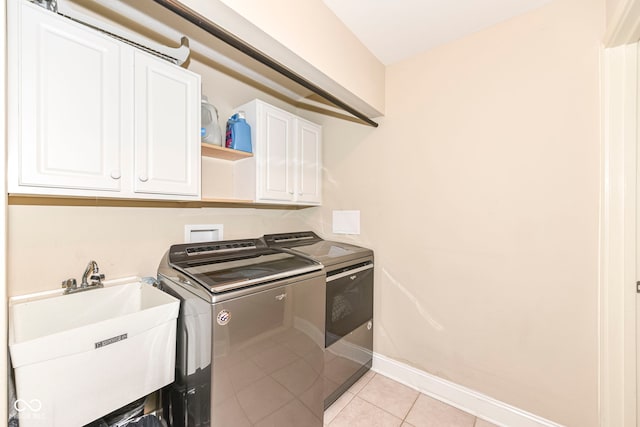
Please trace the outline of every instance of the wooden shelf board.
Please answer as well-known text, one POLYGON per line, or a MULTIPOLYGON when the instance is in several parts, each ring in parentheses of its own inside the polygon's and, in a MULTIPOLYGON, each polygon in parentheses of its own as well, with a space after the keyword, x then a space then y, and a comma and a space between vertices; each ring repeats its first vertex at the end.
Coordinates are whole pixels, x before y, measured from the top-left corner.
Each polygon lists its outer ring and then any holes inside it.
POLYGON ((226 203, 247 204, 253 204, 255 203, 251 200, 247 199, 236 199, 216 198, 202 198, 201 201, 203 203, 226 203))
POLYGON ((235 161, 248 158, 253 157, 252 153, 231 149, 206 143, 201 143, 201 156, 206 157, 216 158, 224 160, 235 161))
POLYGON ((104 207, 147 207, 192 208, 215 207, 241 207, 263 209, 273 209, 294 210, 307 208, 314 206, 304 205, 272 204, 256 203, 250 200, 240 199, 204 198, 200 200, 186 201, 147 199, 108 198, 98 197, 66 196, 39 195, 17 194, 10 193, 8 196, 8 205, 56 206, 81 206, 104 207))

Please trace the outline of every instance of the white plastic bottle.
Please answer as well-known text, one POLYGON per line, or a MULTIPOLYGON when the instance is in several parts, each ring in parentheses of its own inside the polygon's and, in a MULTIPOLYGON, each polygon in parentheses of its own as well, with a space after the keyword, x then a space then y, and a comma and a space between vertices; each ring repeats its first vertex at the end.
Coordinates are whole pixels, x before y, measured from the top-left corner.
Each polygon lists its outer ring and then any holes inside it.
POLYGON ((201 140, 204 142, 216 145, 222 145, 222 135, 218 120, 218 114, 217 110, 213 105, 209 103, 207 97, 203 95, 201 103, 201 140))

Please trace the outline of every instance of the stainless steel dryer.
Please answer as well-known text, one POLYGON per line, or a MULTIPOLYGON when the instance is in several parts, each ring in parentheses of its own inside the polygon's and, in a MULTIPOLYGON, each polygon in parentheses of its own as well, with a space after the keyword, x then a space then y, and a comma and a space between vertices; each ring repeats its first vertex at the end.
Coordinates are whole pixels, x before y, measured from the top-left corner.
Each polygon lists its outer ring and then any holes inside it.
POLYGON ((290 233, 265 235, 263 238, 269 247, 284 249, 293 253, 305 256, 322 264, 326 271, 325 349, 325 392, 324 396, 325 408, 329 406, 372 367, 373 336, 373 251, 359 246, 324 240, 311 231, 290 233))
POLYGON ((313 260, 268 247, 259 239, 173 245, 161 261, 158 274, 161 289, 180 299, 181 305, 178 326, 175 382, 162 391, 164 415, 171 426, 207 426, 244 427, 258 424, 295 427, 323 425, 323 396, 325 276, 321 265, 313 260))

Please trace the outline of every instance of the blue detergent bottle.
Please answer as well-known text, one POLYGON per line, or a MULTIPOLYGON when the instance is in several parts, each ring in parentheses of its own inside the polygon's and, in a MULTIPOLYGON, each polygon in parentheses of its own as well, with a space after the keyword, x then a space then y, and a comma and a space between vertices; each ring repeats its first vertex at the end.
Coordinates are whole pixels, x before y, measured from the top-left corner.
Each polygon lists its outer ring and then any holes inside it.
POLYGON ((250 126, 246 121, 244 111, 239 111, 239 112, 231 116, 227 122, 225 144, 227 148, 243 151, 251 153, 252 151, 251 136, 251 130, 250 126))

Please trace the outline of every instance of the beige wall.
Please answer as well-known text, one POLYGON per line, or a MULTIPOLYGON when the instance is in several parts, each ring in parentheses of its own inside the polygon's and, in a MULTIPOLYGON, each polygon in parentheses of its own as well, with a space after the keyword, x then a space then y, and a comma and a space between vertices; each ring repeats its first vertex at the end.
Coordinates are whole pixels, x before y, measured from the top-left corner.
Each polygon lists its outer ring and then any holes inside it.
POLYGON ((387 68, 387 114, 378 130, 338 122, 325 128, 325 202, 322 211, 307 213, 317 230, 330 230, 331 209, 361 209, 362 235, 351 240, 376 249, 375 351, 566 426, 597 426, 598 319, 597 315, 599 176, 599 56, 605 16, 603 0, 558 0, 536 11, 387 68))
POLYGON ((222 0, 222 1, 316 67, 323 72, 382 112, 385 110, 384 89, 384 66, 345 26, 321 0, 309 0, 302 2, 298 0, 222 0))
POLYGON ((224 239, 259 237, 266 232, 281 232, 304 229, 299 211, 274 210, 205 208, 201 209, 93 207, 9 206, 8 218, 10 226, 8 235, 9 255, 8 294, 12 296, 44 290, 58 289, 62 280, 71 277, 79 279, 88 261, 94 259, 108 279, 135 275, 155 277, 160 259, 171 244, 184 243, 184 224, 224 224, 224 239))
POLYGON ((607 27, 609 28, 621 11, 626 5, 631 2, 627 0, 606 0, 606 7, 607 27))
MULTIPOLYGON (((322 72, 380 112, 385 112, 384 87, 384 66, 346 27, 326 6, 321 0, 307 0, 302 2, 295 0, 219 0, 322 72)), ((212 0, 182 0, 183 3, 218 22, 221 20, 218 7, 212 0)))

